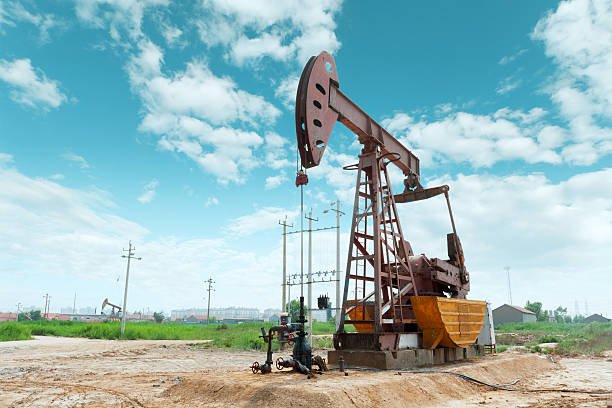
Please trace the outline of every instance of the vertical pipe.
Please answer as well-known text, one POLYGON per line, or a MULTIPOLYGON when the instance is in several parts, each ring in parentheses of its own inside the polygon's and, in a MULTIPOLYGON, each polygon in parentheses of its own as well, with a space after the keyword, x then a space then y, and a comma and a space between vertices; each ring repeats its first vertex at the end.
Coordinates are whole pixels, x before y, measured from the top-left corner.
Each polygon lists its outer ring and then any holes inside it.
POLYGON ((308 322, 308 341, 311 347, 312 345, 312 209, 310 209, 308 218, 309 222, 308 227, 308 285, 308 322))
POLYGON ((303 210, 303 185, 300 185, 300 197, 301 201, 300 210, 300 263, 300 297, 304 298, 303 297, 304 293, 303 292, 303 254, 303 221, 304 217, 303 210))
MULTIPOLYGON (((380 170, 378 158, 378 153, 374 152, 369 154, 369 164, 372 184, 371 187, 373 222, 372 234, 374 238, 373 255, 374 253, 374 290, 375 294, 374 313, 374 331, 378 333, 382 332, 381 297, 381 255, 380 212, 382 207, 381 198, 380 170)), ((364 289, 366 282, 364 281, 364 289)))
POLYGON ((335 300, 336 314, 336 330, 338 330, 340 322, 340 311, 341 306, 340 283, 341 276, 340 269, 340 210, 339 208, 340 202, 338 199, 336 202, 337 228, 336 241, 336 296, 335 300))
POLYGON ((282 304, 281 311, 287 311, 286 296, 286 226, 287 228, 286 221, 283 224, 283 264, 282 287, 282 304))
POLYGON ((132 252, 131 241, 129 243, 128 255, 127 258, 128 259, 127 264, 126 279, 125 284, 124 297, 122 313, 121 328, 121 336, 123 337, 125 329, 126 317, 126 309, 127 299, 128 287, 129 273, 131 256, 132 252))

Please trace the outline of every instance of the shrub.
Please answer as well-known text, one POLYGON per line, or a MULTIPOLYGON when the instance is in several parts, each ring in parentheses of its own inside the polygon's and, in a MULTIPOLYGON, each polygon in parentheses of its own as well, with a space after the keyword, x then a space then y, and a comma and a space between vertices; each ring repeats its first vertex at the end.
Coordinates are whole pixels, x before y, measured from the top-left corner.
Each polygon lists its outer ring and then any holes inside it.
POLYGON ((0 325, 0 341, 28 340, 32 339, 31 334, 31 329, 28 327, 18 323, 12 322, 8 322, 0 325))

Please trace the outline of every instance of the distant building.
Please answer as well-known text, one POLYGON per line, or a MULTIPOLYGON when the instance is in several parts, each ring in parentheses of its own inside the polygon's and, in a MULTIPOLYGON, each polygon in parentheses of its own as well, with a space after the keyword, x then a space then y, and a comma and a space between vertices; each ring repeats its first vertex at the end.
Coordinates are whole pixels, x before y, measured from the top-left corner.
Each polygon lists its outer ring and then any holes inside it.
POLYGON ((17 321, 17 314, 15 313, 0 313, 0 322, 4 322, 17 321))
POLYGON ((126 314, 126 320, 130 321, 139 322, 151 321, 155 321, 153 315, 137 314, 126 314))
POLYGON ((92 315, 96 313, 95 309, 91 307, 83 307, 79 309, 79 314, 86 315, 92 315))
MULTIPOLYGON (((254 308, 229 307, 225 308, 210 308, 210 316, 215 317, 220 321, 226 319, 260 319, 260 313, 258 309, 254 308)), ((199 309, 191 308, 193 309, 172 310, 170 316, 171 320, 180 320, 185 319, 190 316, 207 316, 207 309, 199 309)))
POLYGON ((604 322, 609 322, 612 320, 607 318, 599 314, 594 314, 585 318, 585 323, 599 322, 606 323, 604 322))
POLYGON ((312 310, 312 315, 313 321, 324 322, 328 321, 331 317, 331 309, 315 309, 317 310, 312 310))
POLYGON ((531 311, 521 307, 512 305, 505 304, 493 310, 492 314, 493 314, 494 325, 496 326, 502 324, 511 323, 534 322, 538 320, 535 313, 531 311))
POLYGON ((192 315, 184 319, 184 321, 191 323, 205 323, 207 319, 208 318, 204 315, 192 315))
POLYGON ((73 307, 62 307, 60 310, 62 314, 73 314, 74 310, 73 307))
POLYGON ((279 315, 282 311, 280 309, 274 308, 269 308, 264 310, 261 317, 265 318, 269 318, 275 315, 279 315))

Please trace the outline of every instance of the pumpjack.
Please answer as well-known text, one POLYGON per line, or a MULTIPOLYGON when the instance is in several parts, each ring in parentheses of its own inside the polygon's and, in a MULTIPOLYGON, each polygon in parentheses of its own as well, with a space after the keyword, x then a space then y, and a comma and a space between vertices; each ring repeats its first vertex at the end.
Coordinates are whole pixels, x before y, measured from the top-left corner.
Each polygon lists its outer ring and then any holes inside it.
MULTIPOLYGON (((481 329, 487 304, 483 301, 467 300, 466 296, 470 288, 470 281, 450 204, 448 185, 425 189, 420 182, 419 158, 368 115, 339 89, 339 80, 334 58, 325 51, 310 58, 301 75, 296 96, 295 118, 298 147, 302 169, 312 168, 320 164, 335 123, 339 121, 354 133, 362 147, 358 162, 343 168, 357 171, 352 221, 342 303, 340 307, 340 321, 334 336, 334 345, 337 350, 354 349, 395 351, 408 348, 466 347, 474 343, 481 329), (404 237, 396 204, 429 199, 440 195, 445 197, 453 231, 446 236, 448 259, 433 258, 414 254, 410 244, 404 237), (388 170, 389 165, 397 166, 404 174, 404 192, 393 195, 388 170), (350 333, 345 330, 346 325, 353 325, 358 333, 350 333)), ((296 185, 306 184, 308 180, 304 170, 299 170, 296 185)))

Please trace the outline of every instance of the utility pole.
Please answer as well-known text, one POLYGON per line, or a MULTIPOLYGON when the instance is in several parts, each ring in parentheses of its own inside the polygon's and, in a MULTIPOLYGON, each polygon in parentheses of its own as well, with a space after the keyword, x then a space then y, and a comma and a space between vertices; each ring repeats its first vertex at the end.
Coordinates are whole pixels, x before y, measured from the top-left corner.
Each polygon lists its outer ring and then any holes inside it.
POLYGON ((76 292, 75 292, 73 304, 73 314, 75 314, 76 308, 76 292))
POLYGON ((340 290, 340 283, 341 279, 340 270, 340 216, 346 214, 339 210, 341 201, 337 200, 334 204, 333 202, 329 205, 333 206, 335 204, 337 208, 332 208, 328 210, 324 210, 324 214, 331 210, 336 212, 337 227, 336 242, 336 295, 335 299, 336 317, 336 330, 338 329, 340 321, 340 316, 342 305, 340 290))
POLYGON ((210 306, 211 292, 215 290, 212 288, 212 284, 216 283, 211 279, 213 278, 209 278, 208 280, 203 283, 208 283, 208 289, 207 287, 208 297, 207 317, 207 325, 209 324, 210 320, 209 321, 210 315, 210 306))
POLYGON ((18 302, 17 307, 16 320, 14 321, 19 321, 19 317, 20 309, 22 305, 20 302, 18 302))
POLYGON ((310 209, 308 216, 305 217, 309 222, 308 231, 309 235, 308 236, 308 273, 307 277, 308 291, 308 327, 309 325, 308 334, 308 341, 311 347, 312 345, 312 221, 318 221, 318 219, 312 218, 312 209, 310 209))
POLYGON ((283 266, 282 289, 282 305, 281 310, 287 312, 289 308, 288 308, 286 296, 286 250, 286 228, 288 227, 292 228, 294 225, 288 225, 286 215, 284 222, 279 221, 279 224, 283 226, 283 266))
POLYGON ((50 303, 50 298, 51 298, 48 294, 48 293, 43 296, 45 299, 44 315, 45 319, 48 319, 48 314, 50 303))
POLYGON ((129 246, 128 250, 123 249, 124 252, 127 252, 127 255, 122 255, 123 258, 127 258, 127 266, 125 286, 124 295, 123 307, 122 311, 121 332, 121 336, 123 336, 125 330, 126 316, 127 295, 128 291, 128 283, 129 279, 130 263, 131 259, 142 260, 142 258, 134 256, 135 252, 135 247, 132 246, 131 241, 129 241, 129 246))
POLYGON ((507 280, 508 289, 509 303, 511 305, 513 304, 512 297, 511 289, 510 272, 510 267, 505 267, 506 274, 507 280))

